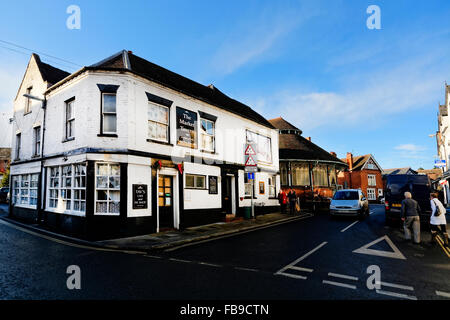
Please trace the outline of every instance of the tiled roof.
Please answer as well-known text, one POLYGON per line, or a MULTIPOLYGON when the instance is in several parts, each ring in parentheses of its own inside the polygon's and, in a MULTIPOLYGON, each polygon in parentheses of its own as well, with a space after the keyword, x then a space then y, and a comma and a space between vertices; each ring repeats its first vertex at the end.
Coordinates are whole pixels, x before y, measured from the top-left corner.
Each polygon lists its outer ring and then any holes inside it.
POLYGON ((397 168, 387 169, 383 169, 384 172, 383 173, 388 175, 391 174, 416 174, 418 173, 410 168, 412 167, 407 167, 403 168, 397 168))
POLYGON ((273 129, 273 126, 262 116, 253 110, 248 106, 227 96, 218 89, 212 85, 206 86, 173 72, 139 57, 128 51, 123 51, 87 68, 92 69, 126 69, 138 75, 160 84, 218 107, 273 129))
MULTIPOLYGON (((366 162, 371 156, 371 154, 365 154, 367 155, 357 156, 353 156, 353 165, 352 169, 353 171, 357 170, 361 170, 363 166, 366 162)), ((342 159, 341 160, 346 163, 346 158, 342 159)))
POLYGON ((268 120, 275 128, 280 129, 286 129, 297 130, 301 133, 302 131, 287 121, 281 117, 277 117, 279 118, 276 118, 268 120))
POLYGON ((39 55, 33 53, 37 62, 38 67, 40 71, 44 81, 46 81, 51 85, 56 83, 69 76, 71 74, 67 72, 57 68, 45 63, 41 62, 39 55))

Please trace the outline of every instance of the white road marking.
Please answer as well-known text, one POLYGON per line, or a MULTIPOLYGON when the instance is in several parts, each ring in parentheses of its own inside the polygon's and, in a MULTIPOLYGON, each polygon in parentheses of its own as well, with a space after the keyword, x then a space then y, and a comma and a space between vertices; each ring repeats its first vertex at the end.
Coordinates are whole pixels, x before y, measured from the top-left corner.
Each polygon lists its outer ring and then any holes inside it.
POLYGON ((351 280, 358 281, 358 278, 357 277, 345 275, 333 273, 328 273, 328 276, 340 278, 351 280))
POLYGON ((146 257, 158 259, 162 259, 163 258, 159 256, 149 255, 144 255, 144 257, 146 257))
POLYGON ((328 284, 336 286, 343 287, 356 290, 356 286, 342 283, 331 281, 323 280, 322 283, 327 284, 328 284))
POLYGON ((292 278, 306 280, 307 278, 308 277, 297 275, 295 275, 287 273, 276 273, 276 275, 282 275, 287 277, 291 277, 292 278))
POLYGON ((174 258, 169 258, 170 261, 180 262, 187 263, 192 263, 192 261, 180 259, 174 258))
POLYGON ((355 253, 356 253, 379 256, 389 258, 406 260, 406 258, 394 244, 387 235, 384 236, 379 238, 367 244, 360 248, 353 251, 355 253), (379 242, 383 241, 384 239, 389 245, 393 251, 393 252, 386 251, 382 250, 368 249, 372 246, 379 242))
POLYGON ((212 263, 198 262, 198 264, 203 265, 215 267, 222 267, 221 265, 213 264, 212 263))
POLYGON ((417 300, 417 297, 413 296, 409 296, 405 294, 401 294, 393 292, 381 290, 376 290, 376 293, 380 294, 394 297, 407 299, 412 300, 417 300))
POLYGON ((373 211, 369 211, 369 215, 373 214, 375 212, 373 211))
POLYGON ((360 221, 356 221, 354 222, 342 230, 340 231, 343 232, 344 232, 354 225, 360 221))
POLYGON ((246 271, 257 272, 259 272, 259 270, 255 269, 248 268, 242 267, 234 267, 234 269, 246 271))
POLYGON ((94 247, 85 245, 81 245, 72 243, 54 238, 35 232, 29 230, 18 226, 14 224, 4 221, 0 219, 0 223, 4 224, 8 226, 29 234, 48 240, 54 242, 64 245, 78 248, 98 251, 111 252, 120 252, 130 254, 139 254, 143 255, 147 252, 134 251, 130 250, 122 250, 103 248, 94 247))
POLYGON ((313 272, 313 269, 306 268, 294 266, 292 266, 289 268, 294 270, 301 271, 309 272, 309 273, 313 272))
POLYGON ((448 298, 450 298, 450 293, 439 291, 435 291, 436 295, 448 298))
POLYGON ((282 268, 274 274, 280 274, 286 270, 293 266, 299 262, 303 260, 313 253, 318 250, 322 247, 327 244, 327 242, 323 242, 318 246, 301 257, 297 259, 291 263, 282 268))
POLYGON ((414 288, 410 286, 408 286, 400 285, 391 283, 383 282, 381 280, 380 284, 383 286, 391 287, 401 289, 407 290, 414 291, 414 288))

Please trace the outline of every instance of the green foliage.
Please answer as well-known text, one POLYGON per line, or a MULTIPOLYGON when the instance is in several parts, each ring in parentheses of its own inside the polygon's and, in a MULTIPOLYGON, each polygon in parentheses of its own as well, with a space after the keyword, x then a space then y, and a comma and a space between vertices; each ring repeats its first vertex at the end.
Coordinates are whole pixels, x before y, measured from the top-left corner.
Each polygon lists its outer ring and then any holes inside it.
POLYGON ((2 179, 0 183, 0 187, 9 187, 10 168, 9 165, 8 167, 5 174, 4 174, 2 179))

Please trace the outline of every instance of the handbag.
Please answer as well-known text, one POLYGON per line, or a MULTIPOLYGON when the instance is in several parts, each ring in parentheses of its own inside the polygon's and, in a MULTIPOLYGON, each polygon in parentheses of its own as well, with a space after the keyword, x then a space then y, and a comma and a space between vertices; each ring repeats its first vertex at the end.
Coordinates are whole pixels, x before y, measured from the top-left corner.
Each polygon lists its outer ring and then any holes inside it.
POLYGON ((434 202, 436 206, 436 210, 434 214, 434 216, 438 217, 439 216, 444 213, 446 213, 444 212, 446 211, 442 212, 443 206, 439 204, 441 203, 436 203, 436 201, 434 201, 436 199, 433 199, 433 202, 434 202))

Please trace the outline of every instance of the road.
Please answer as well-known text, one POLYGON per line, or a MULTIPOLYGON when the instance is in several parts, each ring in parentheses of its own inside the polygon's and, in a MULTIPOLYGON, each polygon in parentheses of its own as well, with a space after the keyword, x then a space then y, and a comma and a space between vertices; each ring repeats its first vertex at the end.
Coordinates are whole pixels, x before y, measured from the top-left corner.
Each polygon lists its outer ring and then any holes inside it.
POLYGON ((384 210, 382 206, 374 205, 368 218, 362 221, 347 219, 332 219, 324 215, 177 249, 152 255, 105 251, 63 243, 31 233, 0 220, 0 299, 206 299, 210 300, 221 299, 273 299, 318 300, 353 299, 373 300, 384 299, 413 300, 450 298, 450 258, 441 246, 426 244, 430 239, 429 232, 423 231, 423 244, 419 246, 403 241, 400 228, 384 226, 384 210), (65 284, 69 275, 65 272, 70 265, 78 265, 81 271, 81 289, 69 290, 65 284), (368 288, 366 279, 373 274, 366 271, 369 266, 380 269, 382 287, 368 288), (376 240, 380 240, 366 249, 362 248, 376 240), (362 253, 353 252, 361 248, 362 253))

